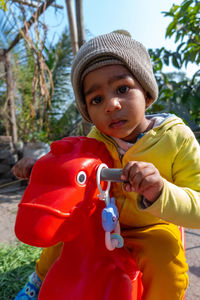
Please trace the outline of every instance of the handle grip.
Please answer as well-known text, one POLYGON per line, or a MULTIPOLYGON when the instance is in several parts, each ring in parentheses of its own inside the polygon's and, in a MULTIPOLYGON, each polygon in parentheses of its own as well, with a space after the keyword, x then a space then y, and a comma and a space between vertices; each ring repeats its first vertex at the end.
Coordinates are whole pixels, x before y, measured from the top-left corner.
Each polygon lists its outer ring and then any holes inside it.
POLYGON ((101 171, 100 175, 100 179, 103 181, 119 182, 123 182, 123 180, 121 180, 122 169, 108 168, 103 168, 101 171))

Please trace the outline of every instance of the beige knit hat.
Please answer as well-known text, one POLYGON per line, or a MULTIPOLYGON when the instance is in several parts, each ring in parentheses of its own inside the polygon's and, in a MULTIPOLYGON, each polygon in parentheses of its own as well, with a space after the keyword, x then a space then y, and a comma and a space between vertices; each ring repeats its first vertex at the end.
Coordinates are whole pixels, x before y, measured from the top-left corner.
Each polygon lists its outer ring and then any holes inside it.
POLYGON ((126 35, 112 32, 112 33, 101 35, 90 40, 81 47, 74 59, 71 72, 71 80, 74 91, 77 106, 84 119, 90 122, 92 122, 88 114, 83 92, 83 80, 87 73, 106 65, 118 64, 122 64, 128 68, 129 70, 152 99, 154 103, 158 96, 158 87, 153 73, 152 66, 148 52, 142 44, 126 35))

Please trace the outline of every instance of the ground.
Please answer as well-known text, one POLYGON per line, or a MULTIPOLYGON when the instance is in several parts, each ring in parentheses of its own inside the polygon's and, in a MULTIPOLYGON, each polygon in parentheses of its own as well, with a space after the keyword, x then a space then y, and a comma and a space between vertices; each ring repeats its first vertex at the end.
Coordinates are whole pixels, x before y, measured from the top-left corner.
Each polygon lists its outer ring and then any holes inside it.
MULTIPOLYGON (((16 238, 14 232, 14 226, 18 203, 19 203, 24 191, 24 187, 19 183, 0 189, 0 244, 5 243, 10 244, 15 242, 16 238)), ((186 300, 196 300, 200 299, 200 230, 185 229, 186 247, 186 256, 189 267, 189 271, 188 273, 190 281, 189 286, 186 293, 186 300)))

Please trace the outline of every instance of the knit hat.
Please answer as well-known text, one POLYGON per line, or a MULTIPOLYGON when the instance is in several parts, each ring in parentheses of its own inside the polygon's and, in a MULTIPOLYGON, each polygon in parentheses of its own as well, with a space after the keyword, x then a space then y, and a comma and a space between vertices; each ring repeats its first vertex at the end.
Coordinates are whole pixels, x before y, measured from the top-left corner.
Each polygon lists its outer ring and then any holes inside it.
POLYGON ((154 103, 158 96, 158 87, 153 73, 152 66, 149 55, 145 47, 140 43, 126 35, 112 32, 108 34, 98 36, 90 40, 81 47, 74 59, 71 72, 71 80, 74 91, 77 106, 84 119, 90 122, 92 122, 88 114, 83 92, 83 79, 88 73, 105 65, 120 64, 126 66, 143 88, 150 96, 154 103))

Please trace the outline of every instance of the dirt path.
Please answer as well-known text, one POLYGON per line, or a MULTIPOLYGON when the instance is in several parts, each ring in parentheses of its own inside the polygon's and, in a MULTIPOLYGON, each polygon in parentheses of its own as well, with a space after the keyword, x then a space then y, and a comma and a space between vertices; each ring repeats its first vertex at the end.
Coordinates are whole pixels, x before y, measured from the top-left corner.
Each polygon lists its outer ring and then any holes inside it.
POLYGON ((24 192, 24 187, 20 185, 20 183, 7 188, 1 189, 0 192, 0 243, 13 243, 16 239, 14 232, 14 227, 18 203, 19 203, 24 192))
MULTIPOLYGON (((24 187, 19 184, 14 186, 0 190, 0 243, 14 243, 16 239, 14 232, 14 226, 18 203, 19 203, 24 191, 24 187)), ((200 300, 200 230, 196 230, 186 229, 185 231, 186 245, 186 254, 187 260, 189 267, 189 272, 188 272, 190 280, 189 286, 186 295, 186 300, 200 300)))
POLYGON ((185 229, 186 247, 186 256, 189 267, 189 272, 188 272, 190 283, 189 281, 189 286, 186 295, 186 300, 199 300, 200 298, 200 230, 197 230, 185 229))

